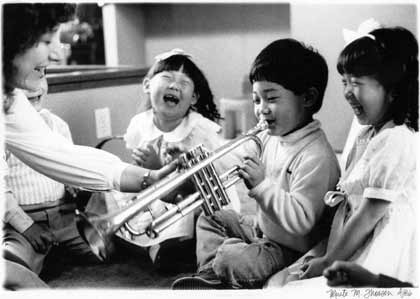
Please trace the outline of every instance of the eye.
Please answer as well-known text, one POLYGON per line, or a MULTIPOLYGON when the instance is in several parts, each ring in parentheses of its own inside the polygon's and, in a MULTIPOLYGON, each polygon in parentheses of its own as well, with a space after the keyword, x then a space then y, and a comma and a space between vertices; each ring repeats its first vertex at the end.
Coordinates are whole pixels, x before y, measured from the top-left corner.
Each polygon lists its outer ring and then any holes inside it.
POLYGON ((254 96, 253 99, 253 103, 256 104, 260 104, 261 101, 259 97, 254 96))
POLYGON ((161 73, 161 78, 169 80, 173 77, 168 73, 161 73))
POLYGON ((276 102, 278 98, 279 97, 270 97, 266 99, 268 100, 267 101, 271 103, 276 102))
POLYGON ((181 81, 181 83, 180 83, 183 88, 187 87, 192 86, 192 83, 189 81, 181 81))
POLYGON ((48 38, 44 38, 39 41, 41 42, 47 45, 47 46, 51 44, 52 40, 48 38))

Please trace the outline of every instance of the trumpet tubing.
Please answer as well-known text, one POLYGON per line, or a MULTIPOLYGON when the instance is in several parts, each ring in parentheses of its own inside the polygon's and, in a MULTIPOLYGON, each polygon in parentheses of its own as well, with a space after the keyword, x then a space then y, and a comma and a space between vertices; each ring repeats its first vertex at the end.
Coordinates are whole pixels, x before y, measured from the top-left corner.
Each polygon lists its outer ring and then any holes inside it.
POLYGON ((102 260, 106 259, 109 255, 111 239, 116 231, 129 220, 139 213, 143 211, 154 201, 165 196, 183 183, 192 177, 198 192, 188 196, 174 207, 153 221, 145 232, 151 237, 155 237, 164 229, 187 214, 193 211, 199 207, 203 207, 204 212, 209 216, 230 202, 225 190, 241 179, 237 176, 226 184, 222 181, 238 171, 238 167, 233 168, 219 177, 212 163, 245 142, 251 140, 257 144, 261 153, 262 149, 261 140, 255 135, 266 129, 268 125, 265 121, 261 121, 258 125, 233 141, 220 147, 213 152, 208 152, 200 145, 179 158, 184 169, 179 172, 175 172, 149 187, 138 194, 132 204, 118 211, 100 216, 88 217, 83 213, 76 210, 76 222, 78 230, 83 239, 88 243, 94 253, 102 260))

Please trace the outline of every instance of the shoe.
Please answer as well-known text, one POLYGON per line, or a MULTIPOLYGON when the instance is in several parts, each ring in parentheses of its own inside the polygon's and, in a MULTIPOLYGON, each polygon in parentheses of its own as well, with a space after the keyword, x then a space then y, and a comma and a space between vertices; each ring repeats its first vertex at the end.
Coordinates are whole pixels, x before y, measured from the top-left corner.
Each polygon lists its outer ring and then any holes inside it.
POLYGON ((205 271, 192 276, 179 278, 173 282, 171 288, 175 290, 183 290, 212 289, 229 289, 229 287, 218 278, 213 272, 205 271))
POLYGON ((174 290, 195 290, 216 289, 224 289, 226 288, 224 284, 219 280, 209 280, 199 276, 194 276, 190 277, 183 277, 176 280, 174 282, 171 287, 174 290))
POLYGON ((177 238, 166 240, 159 244, 150 248, 149 253, 156 270, 162 273, 170 273, 193 272, 196 268, 195 241, 194 239, 181 240, 177 238))

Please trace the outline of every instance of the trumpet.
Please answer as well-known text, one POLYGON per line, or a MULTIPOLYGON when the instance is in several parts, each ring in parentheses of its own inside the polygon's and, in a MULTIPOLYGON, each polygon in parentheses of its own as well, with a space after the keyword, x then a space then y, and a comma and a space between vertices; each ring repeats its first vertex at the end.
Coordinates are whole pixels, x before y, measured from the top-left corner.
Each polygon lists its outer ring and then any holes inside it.
POLYGON ((168 194, 187 180, 192 178, 198 191, 188 196, 169 210, 152 221, 145 231, 150 238, 156 238, 164 229, 194 210, 202 206, 205 215, 211 215, 229 202, 228 197, 225 190, 240 180, 238 173, 238 165, 232 168, 222 175, 218 176, 212 162, 227 154, 240 145, 250 140, 254 141, 258 147, 260 154, 262 150, 262 142, 256 135, 269 127, 267 122, 262 119, 256 126, 234 140, 220 147, 211 153, 199 146, 177 158, 184 169, 171 174, 139 193, 131 204, 115 212, 99 216, 88 217, 82 212, 76 210, 76 224, 80 235, 99 259, 103 260, 107 259, 112 248, 111 240, 120 227, 139 213, 145 210, 154 201, 168 194))

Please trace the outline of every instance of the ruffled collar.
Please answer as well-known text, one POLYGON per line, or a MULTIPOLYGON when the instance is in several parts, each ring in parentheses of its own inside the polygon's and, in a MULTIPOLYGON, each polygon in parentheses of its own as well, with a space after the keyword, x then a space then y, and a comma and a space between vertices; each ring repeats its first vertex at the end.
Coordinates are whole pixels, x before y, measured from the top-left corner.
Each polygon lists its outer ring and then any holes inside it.
POLYGON ((186 117, 184 117, 180 124, 173 130, 169 132, 164 132, 157 128, 153 121, 153 113, 152 109, 148 109, 144 114, 143 120, 146 128, 142 132, 142 139, 146 141, 154 140, 162 136, 164 141, 169 142, 179 142, 185 139, 191 132, 197 123, 203 116, 196 112, 190 111, 186 117))

